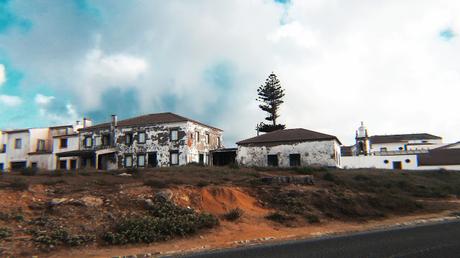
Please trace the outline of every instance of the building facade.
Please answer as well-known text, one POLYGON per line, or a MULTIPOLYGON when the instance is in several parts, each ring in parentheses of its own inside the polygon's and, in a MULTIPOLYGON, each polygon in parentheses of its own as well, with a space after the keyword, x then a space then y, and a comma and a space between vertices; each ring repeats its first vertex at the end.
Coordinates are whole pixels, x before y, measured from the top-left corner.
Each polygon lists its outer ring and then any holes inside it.
POLYGON ((236 157, 236 161, 239 165, 264 167, 268 166, 277 167, 302 167, 313 166, 336 167, 341 167, 340 141, 334 136, 299 128, 295 129, 287 129, 275 131, 241 141, 237 142, 238 148, 236 157))
POLYGON ((211 151, 221 147, 222 137, 222 130, 204 124, 200 122, 171 113, 160 113, 141 116, 119 121, 114 115, 111 122, 97 125, 81 129, 79 134, 80 154, 86 156, 81 158, 81 167, 93 167, 104 170, 123 168, 133 168, 174 166, 192 163, 209 164, 211 151))

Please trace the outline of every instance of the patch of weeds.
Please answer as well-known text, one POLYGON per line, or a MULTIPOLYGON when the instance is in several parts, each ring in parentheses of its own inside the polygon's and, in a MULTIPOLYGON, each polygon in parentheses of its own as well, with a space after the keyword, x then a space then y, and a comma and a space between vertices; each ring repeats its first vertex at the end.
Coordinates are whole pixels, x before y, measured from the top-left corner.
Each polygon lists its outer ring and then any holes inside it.
POLYGON ((10 229, 5 227, 0 227, 0 240, 7 238, 13 235, 12 234, 12 233, 10 229))
POLYGON ((285 214, 280 212, 274 212, 264 217, 267 219, 281 224, 286 224, 286 223, 291 221, 295 219, 295 217, 290 215, 285 214))
POLYGON ((310 167, 298 167, 293 170, 298 174, 303 175, 310 175, 314 173, 315 171, 310 167))
POLYGON ((161 180, 151 179, 144 181, 144 185, 149 186, 155 188, 167 188, 168 186, 168 184, 161 180))
POLYGON ((305 217, 305 218, 308 222, 308 223, 312 224, 319 223, 320 221, 319 217, 317 215, 311 214, 307 214, 305 217))
POLYGON ((221 216, 226 220, 231 221, 235 221, 242 217, 244 213, 244 211, 242 209, 238 208, 234 208, 229 211, 221 216))
POLYGON ((368 181, 371 179, 367 176, 363 175, 357 175, 353 177, 354 180, 359 181, 368 181))
POLYGON ((145 175, 145 173, 143 169, 133 168, 131 168, 127 170, 127 173, 131 174, 133 178, 138 178, 136 179, 143 178, 145 175))
POLYGON ((232 163, 229 165, 227 166, 231 169, 235 169, 236 170, 240 169, 240 166, 235 162, 233 163, 232 163))
POLYGON ((38 170, 39 169, 35 168, 27 167, 28 168, 24 168, 20 170, 20 174, 26 176, 33 176, 37 174, 38 170))
POLYGON ((334 182, 338 181, 337 180, 336 176, 331 173, 328 172, 324 174, 322 178, 327 181, 334 182))
POLYGON ((150 215, 138 216, 125 218, 115 223, 113 230, 108 232, 103 235, 103 239, 108 243, 114 245, 119 245, 131 243, 148 243, 170 239, 176 236, 184 236, 193 234, 205 228, 211 228, 218 225, 218 219, 213 215, 205 213, 198 213, 193 210, 178 206, 171 202, 162 202, 156 201, 150 209, 150 215))
POLYGON ((29 181, 28 183, 25 179, 19 178, 15 178, 9 185, 9 187, 16 190, 22 190, 20 191, 27 190, 28 190, 29 186, 29 181))
POLYGON ((201 187, 199 188, 205 187, 209 185, 209 182, 205 181, 201 181, 197 183, 197 187, 201 187))
POLYGON ((22 213, 19 211, 17 212, 6 213, 4 212, 0 212, 0 220, 6 221, 10 221, 13 220, 19 222, 24 221, 24 217, 22 213))
POLYGON ((33 237, 34 235, 33 241, 47 246, 54 245, 62 244, 70 246, 79 246, 95 241, 95 236, 88 234, 74 235, 70 234, 67 230, 63 228, 59 228, 51 231, 52 232, 44 231, 37 231, 39 230, 32 231, 33 237))
POLYGON ((52 170, 51 176, 55 177, 59 177, 64 176, 65 172, 64 170, 54 170, 53 172, 52 170))
POLYGON ((42 183, 43 185, 52 186, 59 184, 62 184, 60 183, 65 184, 66 182, 66 181, 62 179, 58 180, 54 180, 46 181, 42 183))

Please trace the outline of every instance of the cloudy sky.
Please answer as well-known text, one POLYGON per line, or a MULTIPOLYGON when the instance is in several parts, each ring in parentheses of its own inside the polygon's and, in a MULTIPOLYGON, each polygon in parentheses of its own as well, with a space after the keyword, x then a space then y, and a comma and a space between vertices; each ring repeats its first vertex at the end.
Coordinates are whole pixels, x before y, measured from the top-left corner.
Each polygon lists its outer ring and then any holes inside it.
POLYGON ((257 108, 256 90, 272 71, 277 74, 286 91, 285 103, 282 107, 280 120, 290 128, 301 127, 336 135, 346 144, 352 144, 355 130, 363 120, 372 134, 427 132, 443 136, 447 142, 460 140, 460 119, 458 104, 460 89, 460 1, 405 0, 369 1, 313 0, 205 0, 173 1, 75 0, 49 1, 0 0, 0 128, 34 127, 68 123, 87 115, 98 123, 107 120, 113 112, 124 118, 139 114, 172 111, 225 129, 225 143, 230 147, 235 141, 255 135, 254 127, 265 115, 257 108))

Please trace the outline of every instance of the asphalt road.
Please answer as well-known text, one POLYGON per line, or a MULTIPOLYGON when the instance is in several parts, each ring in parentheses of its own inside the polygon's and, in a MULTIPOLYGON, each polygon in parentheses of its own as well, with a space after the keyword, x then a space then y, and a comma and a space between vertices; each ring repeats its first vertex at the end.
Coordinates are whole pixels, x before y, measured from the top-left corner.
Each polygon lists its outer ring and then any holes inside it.
POLYGON ((307 240, 301 240, 232 249, 188 255, 181 257, 198 258, 273 258, 321 257, 330 258, 343 258, 350 257, 355 258, 364 257, 368 258, 377 257, 408 257, 413 258, 427 257, 456 258, 460 257, 460 221, 453 221, 427 225, 359 233, 349 235, 307 240))

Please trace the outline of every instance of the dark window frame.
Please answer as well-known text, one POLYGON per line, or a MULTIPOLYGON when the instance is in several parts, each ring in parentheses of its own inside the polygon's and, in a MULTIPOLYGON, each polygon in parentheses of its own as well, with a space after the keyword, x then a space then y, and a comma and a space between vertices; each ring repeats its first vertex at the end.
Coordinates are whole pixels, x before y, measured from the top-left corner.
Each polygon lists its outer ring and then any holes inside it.
POLYGON ((126 133, 125 134, 125 144, 129 146, 133 144, 133 134, 132 132, 128 132, 126 133), (129 138, 129 143, 128 141, 129 138))
POLYGON ((145 131, 139 131, 138 134, 138 144, 145 144, 146 142, 147 136, 145 131), (144 139, 142 142, 141 139, 140 135, 142 134, 144 135, 144 139))
POLYGON ((111 146, 111 134, 107 133, 103 134, 101 136, 101 146, 103 146, 108 147, 106 146, 111 146), (107 139, 107 143, 105 143, 104 139, 107 139))
POLYGON ((179 155, 180 155, 178 150, 170 150, 170 160, 169 158, 170 164, 171 166, 175 166, 179 165, 180 161, 179 163, 179 155), (173 154, 177 154, 177 163, 174 163, 173 165, 172 158, 173 154))
POLYGON ((37 145, 36 147, 37 151, 45 151, 46 149, 46 141, 42 139, 37 139, 37 145))
POLYGON ((138 154, 137 155, 137 160, 136 162, 138 167, 146 167, 146 161, 147 155, 144 153, 140 153, 138 154), (142 156, 144 157, 144 164, 142 165, 140 165, 139 161, 139 157, 142 156))
POLYGON ((60 149, 67 148, 68 148, 68 138, 61 138, 60 141, 60 149), (65 143, 65 144, 62 143, 66 142, 65 143))
POLYGON ((15 138, 15 149, 22 149, 22 138, 15 138))
POLYGON ((93 147, 93 138, 90 136, 85 136, 84 139, 84 145, 86 148, 90 148, 93 147), (89 143, 91 144, 88 144, 88 140, 90 140, 89 143))
POLYGON ((175 128, 176 129, 171 129, 170 132, 170 141, 178 141, 179 139, 179 129, 175 128), (176 139, 173 139, 173 132, 176 132, 176 139))
POLYGON ((59 169, 63 169, 67 170, 67 162, 68 164, 67 160, 59 160, 59 169), (63 168, 62 164, 66 164, 65 165, 63 168))
POLYGON ((278 155, 274 154, 268 154, 267 157, 267 165, 271 167, 277 167, 279 166, 279 162, 278 155), (270 159, 273 158, 275 159, 270 159))
POLYGON ((292 153, 294 154, 289 154, 289 161, 290 167, 300 167, 301 165, 301 155, 298 153, 292 153))
POLYGON ((133 159, 133 155, 131 154, 125 154, 124 157, 124 167, 126 168, 130 168, 134 167, 133 159), (131 166, 127 166, 127 158, 130 157, 131 159, 131 166))

